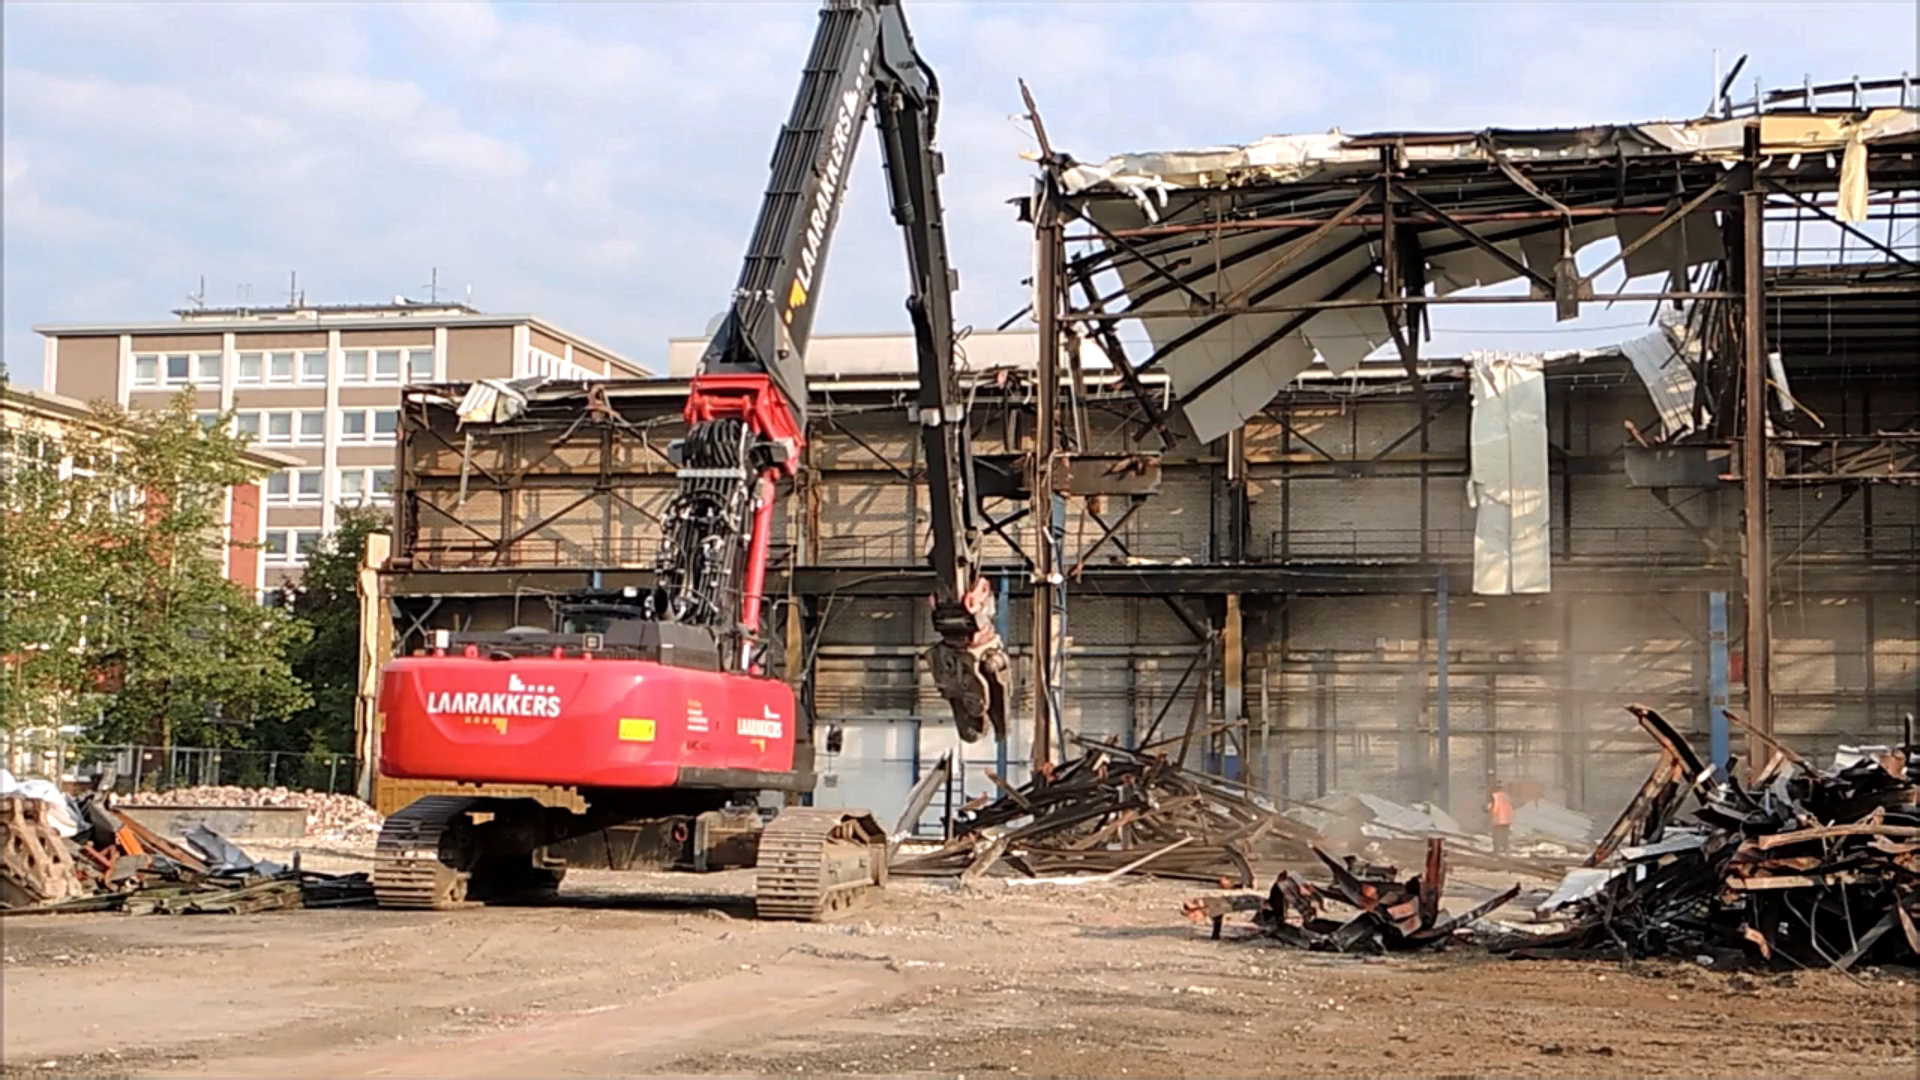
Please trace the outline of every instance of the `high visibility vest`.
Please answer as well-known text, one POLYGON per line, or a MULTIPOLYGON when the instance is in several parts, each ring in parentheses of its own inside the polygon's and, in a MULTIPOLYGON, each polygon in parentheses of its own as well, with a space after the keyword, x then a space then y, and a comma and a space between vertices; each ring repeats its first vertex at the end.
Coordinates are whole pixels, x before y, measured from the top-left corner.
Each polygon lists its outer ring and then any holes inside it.
POLYGON ((1513 809, 1508 795, 1504 791, 1493 793, 1490 806, 1491 823, 1495 825, 1510 826, 1512 821, 1513 809))

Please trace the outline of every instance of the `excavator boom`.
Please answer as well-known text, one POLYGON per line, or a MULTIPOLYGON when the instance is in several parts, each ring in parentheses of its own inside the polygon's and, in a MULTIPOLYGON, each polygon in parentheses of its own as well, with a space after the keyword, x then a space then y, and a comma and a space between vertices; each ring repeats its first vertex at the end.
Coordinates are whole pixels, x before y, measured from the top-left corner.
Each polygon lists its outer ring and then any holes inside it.
POLYGON ((993 597, 979 566, 982 526, 964 407, 956 377, 952 297, 958 281, 948 258, 938 180, 943 164, 935 145, 939 83, 916 49, 898 0, 827 0, 793 110, 775 145, 769 182, 736 290, 693 379, 686 412, 690 435, 675 450, 681 486, 666 516, 655 618, 711 627, 739 671, 758 671, 768 530, 778 482, 798 469, 806 424, 806 359, 814 312, 849 173, 868 112, 876 117, 893 213, 906 241, 910 286, 906 307, 917 341, 918 406, 931 510, 932 615, 938 640, 928 653, 931 670, 965 741, 979 740, 988 724, 1005 738, 1009 666, 995 626, 993 597))

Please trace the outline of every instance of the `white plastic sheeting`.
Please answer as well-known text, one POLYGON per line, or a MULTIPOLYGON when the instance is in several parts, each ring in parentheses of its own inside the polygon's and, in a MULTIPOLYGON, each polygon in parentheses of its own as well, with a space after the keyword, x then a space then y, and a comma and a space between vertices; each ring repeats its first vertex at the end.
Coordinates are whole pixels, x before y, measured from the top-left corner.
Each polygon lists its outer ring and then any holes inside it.
POLYGON ((1550 590, 1550 528, 1545 383, 1540 355, 1475 352, 1466 357, 1473 378, 1468 503, 1476 510, 1473 593, 1484 595, 1539 594, 1550 590))
POLYGON ((36 800, 47 804, 46 820, 61 837, 71 839, 79 834, 79 826, 69 801, 56 785, 44 779, 17 780, 10 771, 0 768, 0 797, 16 797, 36 800))

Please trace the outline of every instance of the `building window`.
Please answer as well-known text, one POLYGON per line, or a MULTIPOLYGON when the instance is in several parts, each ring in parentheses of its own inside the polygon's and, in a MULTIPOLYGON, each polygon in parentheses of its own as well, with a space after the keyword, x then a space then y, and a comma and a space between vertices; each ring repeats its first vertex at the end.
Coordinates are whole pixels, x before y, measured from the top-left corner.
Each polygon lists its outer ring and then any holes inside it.
POLYGON ((311 351, 300 353, 300 382, 307 384, 326 384, 328 372, 328 359, 325 351, 311 351))
POLYGON ((234 419, 234 428, 237 433, 251 438, 258 439, 261 433, 261 413, 252 411, 236 412, 234 419))
POLYGON ((386 504, 391 501, 394 469, 382 467, 369 469, 349 468, 339 470, 337 477, 338 503, 355 505, 386 504))
POLYGON ((268 443, 288 443, 293 441, 293 414, 288 412, 269 412, 264 414, 266 436, 264 441, 268 443))
POLYGON ((302 504, 317 504, 324 500, 324 472, 317 469, 293 469, 271 474, 266 478, 266 502, 271 505, 302 504))
POLYGON ((342 352, 341 382, 359 384, 398 384, 404 380, 414 382, 431 381, 434 370, 434 350, 429 346, 417 347, 377 349, 349 349, 342 352))
POLYGON ((566 381, 585 381, 599 379, 603 377, 558 356, 535 347, 529 347, 523 362, 523 374, 542 376, 551 379, 566 381))
POLYGON ((260 352, 241 352, 236 355, 236 385, 258 385, 264 381, 265 361, 265 354, 260 352))
POLYGON ((301 565, 305 563, 310 553, 318 547, 321 536, 320 530, 267 530, 263 542, 264 562, 269 565, 301 565))
POLYGON ((293 502, 305 504, 317 504, 323 500, 324 492, 324 475, 321 470, 313 469, 293 470, 294 483, 293 490, 293 502))
POLYGON ((214 350, 201 352, 171 353, 140 353, 133 356, 133 386, 140 387, 205 385, 218 387, 221 382, 224 364, 223 352, 214 350))
POLYGON ((194 414, 196 419, 204 429, 210 430, 218 426, 221 413, 217 411, 198 411, 194 414))
POLYGON ((294 379, 295 365, 295 354, 291 352, 275 352, 268 355, 267 379, 271 383, 292 383, 294 379))
POLYGON ((398 424, 398 409, 351 409, 340 412, 340 441, 353 443, 390 442, 395 438, 398 424))
POLYGON ((301 411, 297 413, 298 419, 297 429, 298 435, 296 441, 302 443, 324 443, 326 435, 325 411, 301 411))

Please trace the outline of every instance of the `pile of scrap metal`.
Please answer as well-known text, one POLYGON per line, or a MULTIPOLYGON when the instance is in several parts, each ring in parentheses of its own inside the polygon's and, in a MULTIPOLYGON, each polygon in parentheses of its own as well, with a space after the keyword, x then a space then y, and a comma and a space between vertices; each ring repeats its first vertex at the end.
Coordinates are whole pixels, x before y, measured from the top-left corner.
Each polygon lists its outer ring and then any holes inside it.
POLYGON ((1414 862, 1423 858, 1424 842, 1442 838, 1450 844, 1450 857, 1459 865, 1475 869, 1556 879, 1589 848, 1590 819, 1543 800, 1535 799, 1516 808, 1513 834, 1533 840, 1510 855, 1495 853, 1490 835, 1469 833, 1458 821, 1431 803, 1401 804, 1369 793, 1333 792, 1311 800, 1290 798, 1286 815, 1317 833, 1328 850, 1365 859, 1414 862))
POLYGON ((132 819, 113 813, 95 796, 74 800, 58 794, 17 792, 0 797, 0 913, 15 914, 119 910, 134 913, 246 913, 290 907, 334 906, 373 902, 371 886, 366 874, 324 875, 288 866, 254 860, 203 825, 188 832, 184 847, 161 837, 132 819))
POLYGON ((1469 927, 1519 894, 1518 884, 1466 912, 1444 917, 1442 903, 1447 874, 1445 841, 1435 837, 1428 842, 1423 872, 1398 882, 1394 868, 1362 864, 1351 856, 1340 861, 1316 846, 1312 850, 1332 876, 1332 889, 1320 887, 1281 870, 1267 895, 1204 896, 1186 902, 1183 913, 1194 922, 1211 922, 1213 939, 1220 939, 1226 914, 1252 909, 1260 936, 1294 947, 1316 951, 1383 953, 1445 948, 1469 927), (1324 915, 1330 902, 1340 902, 1356 913, 1342 920, 1324 915))
MULTIPOLYGON (((1001 868, 1029 877, 1146 875, 1248 888, 1254 879, 1250 858, 1305 861, 1314 834, 1239 786, 1225 780, 1188 771, 1163 758, 1081 738, 1082 756, 1042 772, 1017 790, 989 773, 1002 794, 996 799, 978 798, 955 813, 951 840, 932 852, 895 858, 889 873, 902 876, 975 878, 1001 868)), ((918 819, 918 812, 911 806, 903 827, 918 819)))
POLYGON ((1920 763, 1912 761, 1911 721, 1902 747, 1842 748, 1831 768, 1820 769, 1768 738, 1771 760, 1749 786, 1703 763, 1667 721, 1648 708, 1629 709, 1662 748, 1661 759, 1642 788, 1581 869, 1575 870, 1539 908, 1535 917, 1565 916, 1569 925, 1554 933, 1513 935, 1490 946, 1520 957, 1678 956, 1731 965, 1748 959, 1805 966, 1830 965, 1844 971, 1861 963, 1916 962, 1920 949, 1920 763), (1674 824, 1690 798, 1696 805, 1690 824, 1674 824))

